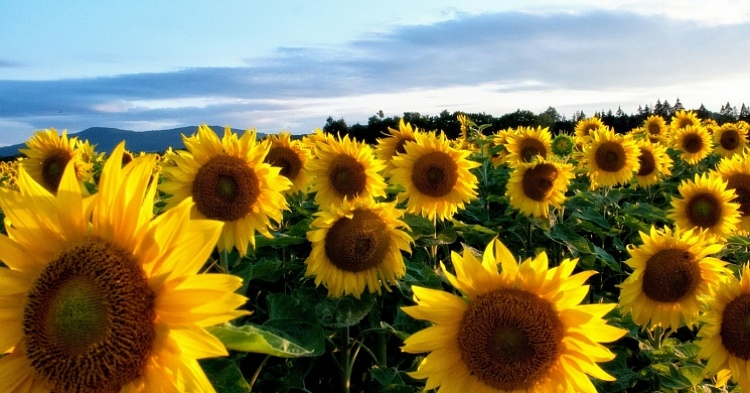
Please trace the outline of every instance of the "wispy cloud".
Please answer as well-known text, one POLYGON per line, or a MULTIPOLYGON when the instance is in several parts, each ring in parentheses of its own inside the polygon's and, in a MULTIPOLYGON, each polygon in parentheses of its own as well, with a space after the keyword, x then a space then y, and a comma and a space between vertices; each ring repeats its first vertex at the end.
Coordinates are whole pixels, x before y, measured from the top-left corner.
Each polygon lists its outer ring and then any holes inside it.
MULTIPOLYGON (((52 126, 76 131, 93 125, 141 129, 209 123, 228 124, 239 128, 255 126, 268 133, 287 128, 294 132, 307 132, 324 124, 326 116, 343 117, 348 121, 363 121, 381 108, 396 116, 404 111, 464 110, 500 114, 520 108, 542 111, 548 106, 582 105, 578 108, 590 111, 637 103, 651 103, 657 98, 681 97, 688 106, 686 95, 715 94, 723 81, 744 81, 749 78, 745 69, 750 60, 750 40, 732 40, 727 37, 750 37, 750 23, 712 25, 661 16, 607 11, 580 13, 530 13, 512 12, 472 15, 457 14, 455 18, 429 25, 403 26, 387 32, 375 33, 350 41, 347 45, 321 48, 293 47, 281 48, 271 57, 248 59, 245 67, 227 68, 194 68, 165 73, 148 73, 95 78, 48 81, 0 81, 0 126, 18 131, 18 127, 46 128, 52 126)), ((17 134, 2 133, 0 143, 18 143, 17 134)), ((732 99, 730 88, 721 102, 732 99)))

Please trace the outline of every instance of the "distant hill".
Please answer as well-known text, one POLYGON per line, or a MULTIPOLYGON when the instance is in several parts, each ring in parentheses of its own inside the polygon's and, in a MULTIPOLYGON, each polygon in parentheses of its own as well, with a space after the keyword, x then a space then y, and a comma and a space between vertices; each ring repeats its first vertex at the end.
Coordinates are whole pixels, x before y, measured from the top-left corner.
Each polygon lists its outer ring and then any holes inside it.
MULTIPOLYGON (((162 152, 171 146, 176 149, 183 148, 182 134, 189 136, 197 132, 198 126, 192 126, 172 129, 148 131, 140 132, 113 128, 97 127, 92 127, 76 133, 68 133, 68 136, 75 136, 82 140, 88 140, 91 144, 95 144, 97 152, 111 152, 120 141, 126 141, 126 149, 133 152, 162 152)), ((24 143, 10 146, 0 147, 0 157, 10 157, 19 155, 19 148, 26 148, 24 143)), ((221 138, 225 127, 218 126, 210 126, 221 138)), ((246 130, 232 129, 239 135, 246 130)), ((258 133, 258 140, 266 136, 264 134, 258 133)))

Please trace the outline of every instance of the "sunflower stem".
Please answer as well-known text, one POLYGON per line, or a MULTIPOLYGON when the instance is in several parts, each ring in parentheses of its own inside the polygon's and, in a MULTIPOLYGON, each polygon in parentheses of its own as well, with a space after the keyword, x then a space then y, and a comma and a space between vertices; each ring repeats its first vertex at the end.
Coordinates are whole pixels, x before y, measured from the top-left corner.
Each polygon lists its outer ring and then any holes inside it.
POLYGON ((224 273, 229 273, 229 252, 226 250, 222 250, 220 253, 220 266, 224 273))
POLYGON ((248 382, 250 391, 252 392, 252 389, 259 375, 265 364, 269 359, 272 356, 267 354, 256 369, 250 381, 248 382))
POLYGON ((343 357, 341 366, 342 368, 342 393, 350 393, 351 376, 352 366, 350 340, 350 334, 349 325, 343 329, 343 334, 344 340, 342 354, 343 357))

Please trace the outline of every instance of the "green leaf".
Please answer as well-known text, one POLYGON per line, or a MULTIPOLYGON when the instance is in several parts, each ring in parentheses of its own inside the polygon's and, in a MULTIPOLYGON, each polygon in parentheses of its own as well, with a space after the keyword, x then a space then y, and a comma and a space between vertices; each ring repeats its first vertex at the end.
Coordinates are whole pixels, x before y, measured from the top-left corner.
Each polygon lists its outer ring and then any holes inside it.
POLYGON ((408 213, 403 215, 403 221, 411 228, 411 232, 412 236, 424 235, 428 235, 432 236, 435 232, 435 228, 434 223, 430 220, 424 217, 408 213))
POLYGON ((574 255, 585 254, 590 254, 594 252, 589 241, 577 233, 570 227, 563 223, 554 226, 551 232, 543 232, 544 235, 555 241, 565 244, 571 251, 574 255))
POLYGON ((599 259, 603 261, 605 265, 616 272, 621 273, 622 271, 620 263, 607 251, 597 246, 594 246, 595 254, 599 259))
POLYGON ((610 230, 611 226, 605 217, 601 213, 597 211, 592 208, 588 208, 580 211, 573 212, 570 217, 576 218, 584 222, 588 222, 593 223, 605 230, 610 230))
POLYGON ((261 258, 262 259, 252 262, 249 260, 244 260, 241 268, 233 270, 232 273, 245 279, 246 282, 256 279, 268 282, 276 282, 282 274, 281 268, 281 261, 277 259, 261 258))
POLYGON ((217 393, 247 393, 251 391, 251 387, 244 378, 242 373, 236 362, 228 359, 217 358, 215 359, 202 359, 198 361, 206 374, 212 386, 216 389, 217 393))
POLYGON ((255 249, 269 246, 276 247, 280 247, 294 245, 303 244, 307 242, 306 236, 290 235, 287 233, 280 232, 276 232, 272 234, 274 237, 270 239, 264 236, 260 235, 256 235, 255 239, 256 243, 255 249))
POLYGON ((322 325, 326 327, 339 328, 353 326, 360 322, 372 309, 375 304, 376 296, 370 293, 364 293, 360 299, 350 296, 339 298, 327 298, 315 306, 315 311, 322 325))
POLYGON ((296 343, 304 348, 312 350, 312 356, 317 356, 323 353, 325 349, 325 333, 322 328, 313 309, 293 296, 281 293, 271 293, 266 298, 269 310, 269 320, 263 324, 263 328, 269 331, 296 343))
POLYGON ((221 340, 228 349, 245 352, 258 353, 262 353, 278 357, 289 358, 314 355, 314 348, 305 348, 285 338, 266 330, 259 326, 253 324, 249 324, 237 327, 229 324, 225 324, 208 328, 209 332, 221 340))

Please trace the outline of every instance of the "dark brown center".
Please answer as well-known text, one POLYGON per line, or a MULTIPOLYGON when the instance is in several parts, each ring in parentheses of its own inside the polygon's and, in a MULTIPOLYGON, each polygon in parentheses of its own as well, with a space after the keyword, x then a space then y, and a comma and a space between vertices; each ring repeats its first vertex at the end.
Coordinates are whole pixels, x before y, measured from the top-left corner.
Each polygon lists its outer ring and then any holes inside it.
POLYGON ((697 288, 701 281, 701 272, 698 263, 687 250, 679 249, 666 249, 658 252, 648 259, 643 276, 642 285, 644 294, 651 299, 659 302, 668 303, 676 302, 684 297, 692 294, 697 288))
POLYGON ((559 174, 556 166, 549 163, 541 163, 532 168, 527 169, 524 173, 522 181, 522 186, 525 196, 536 201, 545 201, 553 191, 555 182, 559 174))
POLYGON ((377 214, 369 210, 358 209, 353 212, 352 218, 342 217, 328 230, 325 239, 325 253, 329 260, 339 269, 351 272, 358 272, 370 269, 381 264, 386 257, 391 245, 389 232, 387 226, 377 214))
POLYGON ((595 160, 598 167, 607 172, 616 172, 625 167, 626 163, 625 150, 621 143, 610 141, 605 141, 600 144, 595 153, 595 160))
POLYGON ((729 353, 746 361, 750 359, 750 294, 744 292, 726 305, 722 315, 720 333, 722 344, 729 353))
POLYGON ((260 195, 260 185, 255 171, 249 167, 246 162, 235 156, 219 155, 213 157, 199 169, 192 186, 192 195, 198 210, 208 218, 223 221, 235 221, 247 215, 260 195))
POLYGON ((445 152, 433 151, 422 156, 415 161, 411 177, 415 187, 421 193, 429 196, 438 198, 449 194, 453 189, 458 179, 458 166, 451 156, 445 152))

